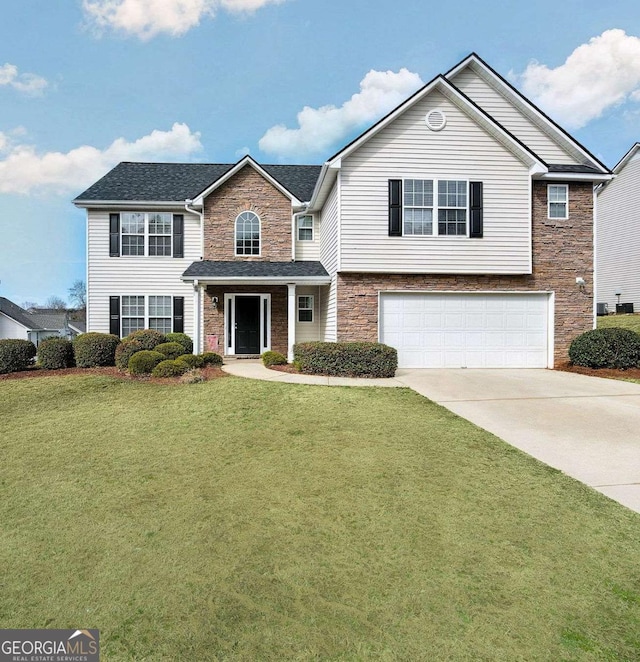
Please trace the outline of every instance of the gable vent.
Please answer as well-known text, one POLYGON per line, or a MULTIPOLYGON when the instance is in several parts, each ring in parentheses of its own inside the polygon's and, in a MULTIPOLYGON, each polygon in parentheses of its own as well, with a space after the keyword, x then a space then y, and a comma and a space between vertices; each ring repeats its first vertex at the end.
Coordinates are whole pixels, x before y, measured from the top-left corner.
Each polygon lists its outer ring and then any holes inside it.
POLYGON ((443 129, 446 124, 446 117, 444 113, 439 110, 435 109, 430 111, 426 114, 425 121, 428 128, 433 131, 439 131, 443 129))

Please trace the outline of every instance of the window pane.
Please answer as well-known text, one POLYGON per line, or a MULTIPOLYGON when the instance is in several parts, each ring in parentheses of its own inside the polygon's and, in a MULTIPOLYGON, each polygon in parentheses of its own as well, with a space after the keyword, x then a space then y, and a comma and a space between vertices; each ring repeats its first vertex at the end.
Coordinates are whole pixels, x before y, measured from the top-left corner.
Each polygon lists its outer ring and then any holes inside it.
POLYGON ((171 236, 149 236, 149 256, 171 256, 172 242, 171 236))
POLYGON ((122 255, 129 256, 140 256, 144 255, 144 235, 127 235, 123 234, 122 239, 122 255))
POLYGON ((149 317, 172 317, 172 297, 168 296, 149 296, 149 317))
POLYGON ((172 318, 149 318, 149 328, 160 332, 164 334, 172 332, 172 318))
POLYGON ((433 231, 432 220, 433 222, 433 213, 432 209, 422 209, 405 209, 404 230, 404 234, 421 235, 431 235, 433 231))
POLYGON ((551 202, 549 208, 549 218, 566 218, 567 214, 566 213, 566 203, 551 202))
POLYGON ((172 214, 166 212, 162 213, 149 213, 149 234, 160 234, 169 235, 173 232, 171 226, 172 214))
POLYGON ((313 311, 309 309, 310 310, 304 310, 300 309, 299 312, 298 318, 300 322, 312 322, 313 320, 313 311))
POLYGON ((461 180, 442 180, 438 182, 438 207, 466 207, 466 182, 461 180))
POLYGON ((122 234, 144 234, 144 213, 136 212, 123 212, 121 216, 122 234))
POLYGON ((144 296, 122 296, 122 317, 134 317, 139 316, 144 317, 144 296))
POLYGON ((438 212, 438 235, 466 235, 466 210, 454 209, 440 209, 438 212))
POLYGON ((404 185, 404 202, 405 206, 414 207, 431 207, 433 204, 433 180, 405 180, 404 185))
POLYGON ((140 318, 128 318, 122 317, 122 336, 125 337, 131 333, 138 330, 144 329, 144 317, 140 318))

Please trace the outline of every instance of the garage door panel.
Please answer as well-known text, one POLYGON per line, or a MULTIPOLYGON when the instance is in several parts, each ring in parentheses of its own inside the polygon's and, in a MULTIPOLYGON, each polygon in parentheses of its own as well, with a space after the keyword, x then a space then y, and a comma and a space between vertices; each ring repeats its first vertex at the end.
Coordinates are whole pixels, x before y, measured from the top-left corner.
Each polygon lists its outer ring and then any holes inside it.
POLYGON ((381 293, 380 328, 381 341, 397 348, 400 367, 547 367, 549 297, 545 294, 535 293, 499 294, 381 293))

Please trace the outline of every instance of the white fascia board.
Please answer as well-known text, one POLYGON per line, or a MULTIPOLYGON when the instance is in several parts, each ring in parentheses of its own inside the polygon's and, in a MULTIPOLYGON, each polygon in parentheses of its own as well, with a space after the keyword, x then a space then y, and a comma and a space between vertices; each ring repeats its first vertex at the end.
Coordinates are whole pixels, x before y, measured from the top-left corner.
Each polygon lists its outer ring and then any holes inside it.
POLYGON ((613 173, 617 175, 636 154, 640 148, 640 143, 635 143, 616 165, 612 168, 613 173))
MULTIPOLYGON (((267 277, 263 278, 259 277, 206 277, 198 276, 197 280, 200 284, 207 285, 249 285, 256 286, 296 284, 297 285, 329 285, 331 282, 331 278, 322 276, 314 277, 267 277)), ((184 282, 190 282, 195 279, 186 277, 181 277, 184 282)))
POLYGON ((275 179, 251 157, 247 155, 240 160, 236 165, 227 172, 194 198, 193 204, 200 206, 204 204, 204 199, 212 192, 236 174, 247 165, 251 166, 254 170, 272 184, 280 192, 291 201, 292 205, 302 207, 304 203, 298 199, 275 179))
POLYGON ((183 208, 186 201, 143 201, 121 200, 101 200, 97 201, 91 200, 79 200, 72 203, 77 207, 89 209, 90 208, 103 209, 126 208, 130 207, 141 208, 183 208))
POLYGON ((614 175, 607 174, 587 173, 555 172, 549 172, 538 176, 534 176, 535 179, 557 181, 578 181, 603 182, 607 182, 614 178, 614 175))
POLYGON ((473 53, 444 75, 448 79, 453 78, 464 69, 470 66, 488 83, 499 93, 506 98, 538 124, 544 126, 548 135, 565 150, 568 148, 578 153, 590 162, 595 167, 606 173, 607 171, 600 162, 572 137, 548 117, 521 93, 510 86, 495 72, 474 53, 473 53))
POLYGON ((21 322, 19 321, 7 314, 2 311, 0 311, 0 315, 2 315, 13 322, 18 324, 22 327, 29 331, 33 331, 36 330, 38 331, 42 329, 34 329, 25 325, 21 322))
POLYGON ((310 213, 318 212, 322 209, 327 197, 331 191, 341 165, 338 159, 338 164, 330 166, 328 162, 323 164, 321 172, 317 182, 310 202, 306 211, 310 213))

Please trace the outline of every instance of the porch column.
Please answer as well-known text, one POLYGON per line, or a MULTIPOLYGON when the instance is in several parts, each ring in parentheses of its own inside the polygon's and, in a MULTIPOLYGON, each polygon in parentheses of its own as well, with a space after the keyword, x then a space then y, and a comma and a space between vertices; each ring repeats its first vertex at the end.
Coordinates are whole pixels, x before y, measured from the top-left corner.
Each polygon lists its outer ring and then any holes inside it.
POLYGON ((295 343, 296 319, 296 285, 292 283, 287 284, 288 292, 288 348, 287 361, 292 362, 294 358, 293 351, 293 347, 295 343))

